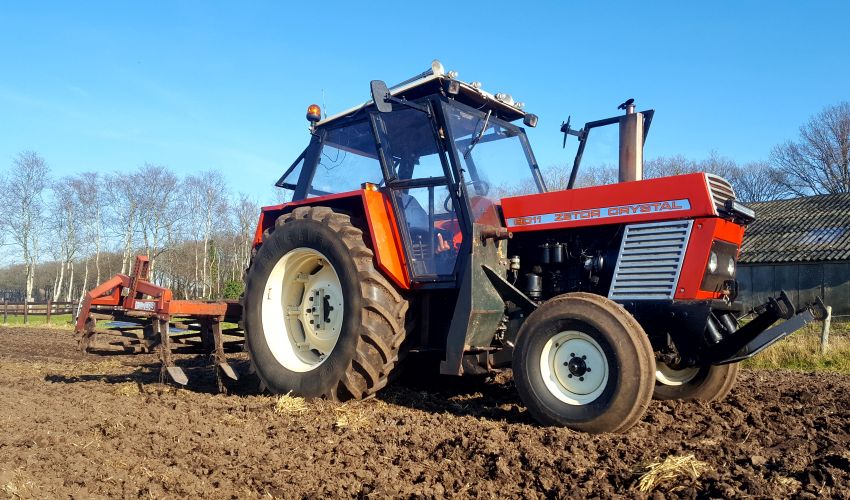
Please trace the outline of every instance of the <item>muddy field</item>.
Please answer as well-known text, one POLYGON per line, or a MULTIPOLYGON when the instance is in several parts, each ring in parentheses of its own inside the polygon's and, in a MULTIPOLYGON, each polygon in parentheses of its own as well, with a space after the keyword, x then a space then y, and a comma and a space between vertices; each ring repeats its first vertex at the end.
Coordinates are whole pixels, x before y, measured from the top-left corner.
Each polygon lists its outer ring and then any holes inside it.
POLYGON ((530 420, 508 379, 425 392, 413 385, 390 387, 373 400, 350 404, 310 403, 303 405, 258 393, 246 382, 228 396, 215 395, 213 374, 200 359, 181 359, 193 383, 188 390, 160 384, 155 356, 80 355, 70 330, 0 329, 0 497, 303 497, 391 496, 534 497, 640 496, 639 479, 647 464, 667 457, 693 455, 708 467, 696 481, 685 476, 659 485, 649 495, 693 497, 785 496, 850 498, 850 376, 747 371, 727 401, 721 404, 653 402, 643 422, 624 435, 590 436, 563 429, 538 427, 530 420))

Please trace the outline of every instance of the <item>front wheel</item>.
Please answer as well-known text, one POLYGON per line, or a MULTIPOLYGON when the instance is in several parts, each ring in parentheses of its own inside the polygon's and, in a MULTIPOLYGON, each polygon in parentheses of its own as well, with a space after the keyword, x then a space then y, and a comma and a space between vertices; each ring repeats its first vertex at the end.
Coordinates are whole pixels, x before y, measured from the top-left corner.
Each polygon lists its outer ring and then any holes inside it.
POLYGON ((641 419, 651 399, 655 372, 655 362, 652 348, 642 328, 622 307, 604 297, 587 293, 569 293, 549 300, 529 316, 519 331, 513 359, 513 368, 517 389, 532 416, 543 424, 564 426, 593 433, 626 431, 641 419))
POLYGON ((662 362, 657 362, 656 369, 656 383, 653 398, 659 400, 690 400, 719 401, 726 397, 734 386, 739 368, 739 364, 714 365, 674 368, 662 362))

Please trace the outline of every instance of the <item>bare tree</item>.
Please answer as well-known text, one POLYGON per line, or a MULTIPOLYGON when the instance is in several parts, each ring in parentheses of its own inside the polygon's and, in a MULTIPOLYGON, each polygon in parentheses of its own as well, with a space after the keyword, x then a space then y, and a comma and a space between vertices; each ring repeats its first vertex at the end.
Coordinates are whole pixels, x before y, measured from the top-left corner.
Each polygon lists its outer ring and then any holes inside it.
POLYGON ((175 231, 176 225, 184 212, 178 206, 180 199, 180 184, 176 175, 164 166, 146 164, 136 176, 137 181, 141 186, 139 197, 139 231, 142 237, 145 254, 149 257, 151 274, 155 271, 157 258, 174 244, 176 236, 175 231))
MULTIPOLYGON (((585 187, 606 185, 610 184, 617 183, 619 178, 619 173, 617 168, 613 166, 605 164, 600 164, 583 169, 577 174, 576 187, 585 187)), ((566 179, 563 179, 563 188, 567 188, 570 172, 566 171, 566 179)))
POLYGON ((846 101, 826 108, 800 127, 798 141, 788 141, 774 148, 771 155, 771 161, 775 167, 786 174, 785 185, 791 192, 801 195, 843 193, 850 192, 850 103, 846 101))
POLYGON ((49 168, 43 158, 33 151, 26 151, 19 154, 13 162, 12 168, 3 179, 0 191, 0 228, 8 234, 14 244, 20 249, 25 267, 26 279, 25 286, 26 300, 32 300, 32 292, 39 252, 39 242, 44 221, 44 204, 43 195, 49 184, 49 168))
POLYGON ((678 175, 697 172, 706 172, 721 176, 731 183, 739 200, 746 202, 754 202, 775 200, 784 198, 791 194, 785 183, 785 173, 765 162, 752 162, 742 166, 728 158, 712 153, 708 158, 701 160, 692 160, 679 155, 675 156, 654 158, 646 162, 645 170, 646 178, 678 175))
MULTIPOLYGON (((215 253, 211 252, 211 241, 217 225, 215 221, 226 219, 227 211, 227 184, 219 171, 207 171, 186 179, 185 183, 187 195, 193 213, 190 230, 193 234, 197 235, 202 243, 200 250, 201 258, 201 274, 200 279, 202 286, 201 294, 205 297, 211 297, 214 285, 218 288, 218 277, 213 278, 213 266, 217 265, 215 253)), ((198 269, 197 261, 198 251, 196 251, 196 274, 198 269)))
POLYGON ((681 155, 654 158, 645 162, 644 173, 644 178, 652 178, 679 175, 698 172, 707 172, 723 177, 734 183, 740 174, 740 170, 736 163, 732 160, 712 152, 707 159, 699 160, 689 159, 681 155))
POLYGON ((78 227, 80 218, 79 201, 73 185, 74 180, 68 177, 64 177, 53 184, 53 195, 50 207, 51 246, 57 250, 60 258, 59 267, 59 274, 54 295, 58 299, 62 292, 63 279, 67 269, 68 275, 67 292, 66 296, 68 301, 72 299, 74 276, 74 262, 81 244, 81 240, 78 227))
POLYGON ((185 291, 194 298, 201 296, 202 280, 201 268, 205 266, 206 258, 202 257, 199 242, 203 239, 204 227, 204 219, 202 207, 204 203, 203 194, 203 183, 201 178, 196 176, 190 176, 183 180, 183 196, 188 210, 184 222, 184 234, 192 240, 188 243, 192 250, 193 264, 193 279, 185 291))
POLYGON ((766 162, 753 162, 743 165, 740 169, 740 174, 735 177, 733 184, 738 199, 744 202, 758 202, 771 201, 785 198, 792 194, 786 186, 783 172, 776 169, 766 162))
POLYGON ((120 273, 125 274, 129 273, 135 234, 138 223, 144 180, 137 174, 117 174, 108 178, 105 200, 110 209, 110 216, 108 222, 115 236, 121 240, 122 256, 120 273))
POLYGON ((235 216, 237 220, 237 226, 239 233, 239 244, 238 259, 236 263, 236 269, 239 274, 236 274, 234 278, 241 278, 241 273, 248 265, 254 236, 260 211, 259 205, 244 194, 240 193, 240 199, 235 208, 235 216))
POLYGON ((104 214, 103 210, 105 201, 104 190, 102 186, 103 178, 96 172, 86 172, 73 177, 71 182, 81 213, 83 240, 87 245, 87 250, 94 253, 95 277, 97 283, 101 282, 101 273, 100 258, 103 248, 104 230, 104 214))

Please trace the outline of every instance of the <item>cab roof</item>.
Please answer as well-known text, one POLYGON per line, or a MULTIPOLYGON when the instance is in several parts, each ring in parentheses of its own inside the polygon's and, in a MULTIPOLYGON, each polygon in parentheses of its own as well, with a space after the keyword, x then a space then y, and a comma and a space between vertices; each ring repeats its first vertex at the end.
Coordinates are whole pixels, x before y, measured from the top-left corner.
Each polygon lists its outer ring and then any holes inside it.
MULTIPOLYGON (((395 86, 389 89, 392 96, 413 101, 434 94, 443 94, 462 103, 478 109, 490 109, 497 117, 509 122, 524 118, 527 113, 522 110, 522 103, 516 103, 510 95, 501 93, 493 94, 480 88, 480 82, 469 83, 456 79, 456 73, 452 72, 446 73, 442 71, 442 65, 436 60, 431 64, 434 69, 421 77, 395 86)), ((330 126, 354 115, 361 111, 374 106, 374 102, 370 100, 361 104, 321 120, 315 126, 320 127, 330 126)))

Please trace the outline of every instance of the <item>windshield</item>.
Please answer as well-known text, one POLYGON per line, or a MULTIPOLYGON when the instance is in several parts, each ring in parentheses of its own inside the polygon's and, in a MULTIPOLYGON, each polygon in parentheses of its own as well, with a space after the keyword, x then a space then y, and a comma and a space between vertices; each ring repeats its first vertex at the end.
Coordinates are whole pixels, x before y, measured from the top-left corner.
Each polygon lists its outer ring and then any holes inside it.
POLYGON ((522 129, 507 123, 490 114, 455 103, 445 106, 448 123, 470 199, 474 218, 478 222, 490 212, 494 204, 504 197, 541 192, 542 188, 535 181, 536 166, 522 129))

